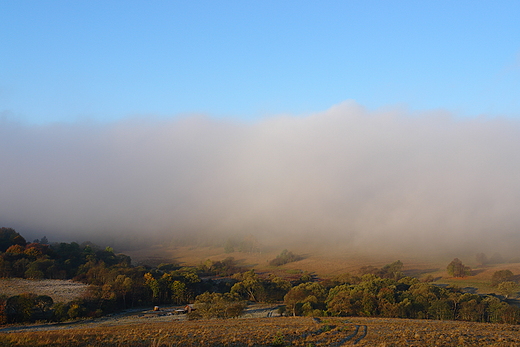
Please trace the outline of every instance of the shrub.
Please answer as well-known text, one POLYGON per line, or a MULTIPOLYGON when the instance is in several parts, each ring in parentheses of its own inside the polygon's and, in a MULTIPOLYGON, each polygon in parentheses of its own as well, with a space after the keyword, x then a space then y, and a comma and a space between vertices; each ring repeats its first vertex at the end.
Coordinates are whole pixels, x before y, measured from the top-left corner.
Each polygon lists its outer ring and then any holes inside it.
POLYGON ((302 259, 302 257, 298 255, 296 255, 286 249, 284 249, 277 257, 268 263, 272 266, 279 266, 292 262, 298 261, 302 259))
POLYGON ((495 272, 492 277, 491 284, 491 285, 495 287, 499 285, 499 284, 503 282, 510 281, 514 275, 513 274, 510 270, 506 269, 507 270, 500 270, 495 272))

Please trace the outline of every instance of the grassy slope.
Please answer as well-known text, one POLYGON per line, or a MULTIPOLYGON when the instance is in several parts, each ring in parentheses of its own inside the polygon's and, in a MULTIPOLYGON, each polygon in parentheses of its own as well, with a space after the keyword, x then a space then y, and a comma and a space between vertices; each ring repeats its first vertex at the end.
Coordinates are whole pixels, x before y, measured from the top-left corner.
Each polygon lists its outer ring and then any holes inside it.
MULTIPOLYGON (((152 249, 127 252, 133 259, 142 260, 153 258, 160 259, 159 261, 169 261, 178 263, 182 265, 196 265, 208 259, 215 261, 228 257, 232 257, 239 261, 240 265, 253 268, 259 272, 268 272, 288 276, 296 274, 302 271, 308 271, 322 278, 332 277, 339 274, 348 272, 355 273, 360 267, 368 265, 379 267, 399 259, 404 263, 405 274, 422 278, 429 275, 436 279, 434 283, 476 288, 477 293, 492 293, 496 290, 489 285, 494 271, 509 269, 515 274, 520 274, 520 263, 504 264, 498 264, 474 268, 474 275, 463 278, 451 278, 446 271, 446 266, 454 258, 449 256, 437 257, 422 257, 418 255, 389 254, 379 253, 375 255, 369 255, 365 253, 330 249, 290 248, 293 252, 304 256, 303 260, 276 267, 269 266, 268 262, 273 259, 282 251, 284 247, 274 248, 266 252, 258 253, 225 253, 223 247, 166 247, 158 246, 152 249)), ((472 263, 462 258, 464 263, 474 267, 472 263)))

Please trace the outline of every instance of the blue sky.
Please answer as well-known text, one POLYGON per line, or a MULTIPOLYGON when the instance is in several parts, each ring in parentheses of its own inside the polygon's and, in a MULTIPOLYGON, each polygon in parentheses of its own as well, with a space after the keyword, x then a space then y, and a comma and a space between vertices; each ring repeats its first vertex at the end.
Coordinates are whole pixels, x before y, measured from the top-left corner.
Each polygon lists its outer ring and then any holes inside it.
POLYGON ((126 117, 141 116, 169 117, 181 114, 202 113, 217 117, 230 117, 248 120, 279 114, 306 114, 325 110, 334 105, 352 99, 371 110, 398 105, 413 111, 446 110, 463 117, 488 116, 520 117, 520 1, 146 1, 6 1, 0 2, 0 117, 29 123, 68 122, 80 120, 113 121, 126 117))

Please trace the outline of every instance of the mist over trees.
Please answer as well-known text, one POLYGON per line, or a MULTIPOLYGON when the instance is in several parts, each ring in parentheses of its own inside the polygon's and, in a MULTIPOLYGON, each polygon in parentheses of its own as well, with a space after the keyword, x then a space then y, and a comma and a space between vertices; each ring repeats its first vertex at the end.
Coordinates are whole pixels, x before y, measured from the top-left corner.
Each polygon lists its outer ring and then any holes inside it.
MULTIPOLYGON (((51 239, 90 241, 123 249, 134 249, 143 245, 163 244, 186 237, 203 240, 224 239, 243 234, 251 234, 264 244, 275 244, 289 240, 301 240, 313 244, 339 245, 373 252, 393 250, 396 255, 405 252, 460 254, 474 249, 496 249, 509 258, 519 246, 520 238, 515 231, 520 222, 516 207, 518 202, 520 154, 516 149, 520 131, 520 122, 514 119, 494 118, 463 119, 440 111, 419 114, 401 109, 369 111, 352 100, 321 112, 305 115, 284 115, 269 117, 249 123, 200 116, 186 116, 168 120, 130 119, 108 124, 78 123, 31 126, 0 120, 0 149, 0 162, 10 170, 3 171, 0 219, 32 239, 46 235, 51 239), (410 245, 409 239, 422 240, 419 244, 410 245)), ((240 249, 238 244, 230 244, 229 251, 240 249)))

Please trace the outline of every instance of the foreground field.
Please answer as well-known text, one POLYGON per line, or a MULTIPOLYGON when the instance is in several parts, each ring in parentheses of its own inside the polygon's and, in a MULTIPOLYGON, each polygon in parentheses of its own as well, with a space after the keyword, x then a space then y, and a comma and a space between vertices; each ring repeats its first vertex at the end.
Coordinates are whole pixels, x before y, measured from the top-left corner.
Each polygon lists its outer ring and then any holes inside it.
POLYGON ((0 345, 29 346, 174 346, 346 346, 354 345, 359 346, 510 346, 520 346, 520 326, 443 321, 360 318, 324 318, 320 320, 305 317, 245 319, 185 321, 174 320, 160 323, 147 323, 113 326, 101 326, 94 328, 78 328, 62 330, 35 332, 17 332, 0 335, 0 345))

